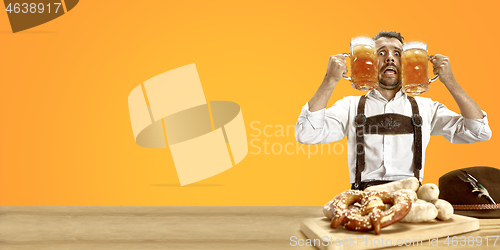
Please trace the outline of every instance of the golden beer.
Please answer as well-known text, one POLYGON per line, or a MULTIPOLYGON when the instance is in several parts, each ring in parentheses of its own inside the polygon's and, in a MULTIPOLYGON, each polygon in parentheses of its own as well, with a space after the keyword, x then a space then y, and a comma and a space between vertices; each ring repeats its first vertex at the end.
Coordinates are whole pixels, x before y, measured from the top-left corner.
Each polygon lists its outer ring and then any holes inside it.
POLYGON ((355 89, 362 90, 370 90, 376 87, 378 83, 378 79, 377 58, 376 51, 374 47, 366 45, 357 45, 352 48, 350 57, 351 65, 351 79, 352 85, 355 89))
POLYGON ((351 40, 350 48, 352 53, 343 55, 350 58, 351 77, 344 76, 344 78, 350 81, 353 88, 364 91, 373 89, 378 86, 378 69, 377 56, 375 47, 375 43, 373 39, 368 37, 356 37, 351 40))
POLYGON ((403 47, 402 62, 402 87, 404 92, 408 94, 421 94, 427 92, 429 88, 429 84, 433 81, 437 79, 437 76, 430 80, 429 81, 428 74, 428 58, 427 46, 425 43, 417 42, 411 42, 409 43, 405 43, 403 47))

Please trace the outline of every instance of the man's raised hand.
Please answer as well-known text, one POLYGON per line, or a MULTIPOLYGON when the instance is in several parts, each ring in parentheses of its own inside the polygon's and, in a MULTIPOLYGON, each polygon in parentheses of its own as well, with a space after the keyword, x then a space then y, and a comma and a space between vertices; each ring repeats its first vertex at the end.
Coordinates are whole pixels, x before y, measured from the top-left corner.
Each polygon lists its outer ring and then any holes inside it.
POLYGON ((325 76, 325 80, 327 80, 330 84, 334 85, 335 84, 342 79, 342 75, 347 73, 347 68, 345 58, 343 54, 340 54, 336 55, 332 55, 329 60, 327 71, 325 76))

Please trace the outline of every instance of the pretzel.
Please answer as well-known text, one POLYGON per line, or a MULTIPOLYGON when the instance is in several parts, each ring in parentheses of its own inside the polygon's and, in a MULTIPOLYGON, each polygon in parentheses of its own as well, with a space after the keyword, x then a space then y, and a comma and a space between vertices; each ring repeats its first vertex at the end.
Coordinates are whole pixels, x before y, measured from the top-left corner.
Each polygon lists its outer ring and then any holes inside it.
POLYGON ((381 228, 388 226, 404 218, 410 210, 412 204, 410 198, 406 195, 399 193, 395 193, 383 191, 377 191, 367 192, 356 190, 348 190, 338 195, 333 201, 330 207, 332 215, 331 228, 335 229, 340 225, 344 226, 347 230, 364 231, 375 230, 376 235, 380 233, 381 228), (357 201, 360 205, 349 209, 349 205, 356 203, 357 201), (387 209, 385 204, 392 204, 391 208, 387 209))

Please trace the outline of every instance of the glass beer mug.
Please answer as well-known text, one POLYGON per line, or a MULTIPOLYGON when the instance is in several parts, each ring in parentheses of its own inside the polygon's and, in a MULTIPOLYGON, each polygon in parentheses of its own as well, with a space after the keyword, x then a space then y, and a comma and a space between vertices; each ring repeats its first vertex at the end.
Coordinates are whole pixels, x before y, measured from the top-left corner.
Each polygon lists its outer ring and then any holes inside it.
POLYGON ((428 60, 429 60, 427 44, 420 42, 408 42, 403 45, 402 64, 402 81, 403 91, 408 94, 412 94, 416 95, 421 94, 427 92, 429 88, 429 84, 434 81, 440 76, 437 75, 431 79, 428 78, 428 60))
POLYGON ((378 64, 376 50, 375 46, 375 42, 372 38, 360 36, 361 37, 355 37, 351 39, 350 48, 351 51, 350 54, 344 53, 343 55, 346 57, 350 57, 351 73, 350 77, 343 75, 343 77, 351 82, 353 88, 364 91, 373 89, 378 86, 378 64))

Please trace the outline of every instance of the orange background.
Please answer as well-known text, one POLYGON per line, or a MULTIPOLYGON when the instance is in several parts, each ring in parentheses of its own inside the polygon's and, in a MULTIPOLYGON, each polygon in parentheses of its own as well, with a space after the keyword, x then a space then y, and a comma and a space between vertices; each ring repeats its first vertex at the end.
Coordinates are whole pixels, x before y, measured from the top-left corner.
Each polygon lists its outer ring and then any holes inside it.
MULTIPOLYGON (((297 151, 293 130, 281 136, 279 128, 294 125, 302 107, 312 96, 323 79, 329 56, 348 51, 350 38, 359 35, 374 35, 380 30, 395 30, 402 33, 406 41, 421 40, 429 43, 429 54, 442 54, 450 57, 454 74, 463 87, 488 114, 490 126, 494 133, 500 129, 497 90, 500 33, 494 30, 499 24, 497 11, 500 6, 495 0, 462 6, 453 1, 421 1, 417 4, 368 1, 259 1, 89 1, 82 1, 72 10, 58 19, 28 30, 12 34, 6 12, 0 11, 0 205, 322 205, 336 194, 349 188, 346 151, 340 154, 326 153, 309 156, 317 146, 304 146, 304 151, 297 151), (130 91, 144 81, 161 73, 191 63, 196 63, 207 100, 233 101, 241 106, 250 142, 263 147, 264 140, 275 146, 274 152, 288 143, 293 143, 293 154, 256 153, 257 148, 250 146, 248 155, 241 163, 221 174, 191 185, 180 187, 169 149, 146 149, 135 144, 129 119, 127 98, 130 91), (262 130, 267 124, 270 137, 260 134, 249 125, 257 120, 252 126, 262 130)), ((456 168, 484 165, 500 168, 496 149, 500 148, 499 139, 494 135, 490 141, 466 145, 451 144, 442 137, 433 137, 427 149, 424 183, 431 182, 437 183, 440 176, 456 168)), ((425 96, 438 100, 458 112, 458 107, 442 83, 437 80, 425 96)), ((330 105, 343 96, 364 94, 351 88, 347 81, 341 80, 330 100, 330 105)))

